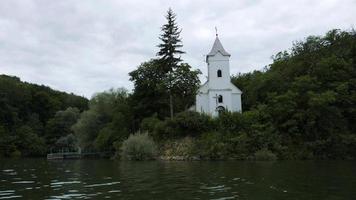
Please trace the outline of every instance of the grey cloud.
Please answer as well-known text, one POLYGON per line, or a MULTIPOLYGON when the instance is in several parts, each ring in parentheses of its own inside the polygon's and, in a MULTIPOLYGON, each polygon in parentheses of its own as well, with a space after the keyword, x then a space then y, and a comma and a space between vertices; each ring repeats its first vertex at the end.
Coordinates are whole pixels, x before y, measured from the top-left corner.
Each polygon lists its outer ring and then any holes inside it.
POLYGON ((314 0, 289 1, 273 0, 244 0, 240 1, 228 0, 212 1, 202 0, 192 1, 188 0, 178 1, 138 1, 134 0, 120 1, 113 0, 99 1, 85 1, 65 0, 59 1, 37 0, 2 0, 0 4, 0 73, 15 75, 26 81, 48 85, 56 89, 71 92, 89 97, 94 93, 114 87, 125 87, 131 90, 133 86, 129 79, 128 72, 132 71, 141 63, 155 56, 160 32, 160 26, 165 22, 164 15, 169 6, 177 13, 179 26, 183 29, 182 34, 184 50, 188 53, 182 57, 191 65, 202 70, 206 75, 206 68, 203 55, 209 51, 214 40, 214 26, 218 26, 220 38, 225 48, 232 54, 231 61, 231 73, 245 72, 262 68, 271 62, 270 56, 291 47, 293 41, 302 39, 309 35, 320 35, 333 28, 349 29, 353 26, 356 20, 354 13, 356 9, 356 2, 352 0, 314 0))

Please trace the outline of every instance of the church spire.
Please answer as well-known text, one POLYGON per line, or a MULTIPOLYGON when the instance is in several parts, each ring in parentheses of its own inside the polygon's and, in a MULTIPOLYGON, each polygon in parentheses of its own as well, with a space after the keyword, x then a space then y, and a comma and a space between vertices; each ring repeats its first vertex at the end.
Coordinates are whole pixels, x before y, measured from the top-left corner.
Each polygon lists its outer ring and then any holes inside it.
POLYGON ((213 46, 211 50, 207 55, 207 59, 209 56, 213 56, 217 54, 216 53, 220 52, 223 56, 230 56, 230 55, 223 47, 218 37, 217 28, 215 27, 216 32, 216 36, 213 46))

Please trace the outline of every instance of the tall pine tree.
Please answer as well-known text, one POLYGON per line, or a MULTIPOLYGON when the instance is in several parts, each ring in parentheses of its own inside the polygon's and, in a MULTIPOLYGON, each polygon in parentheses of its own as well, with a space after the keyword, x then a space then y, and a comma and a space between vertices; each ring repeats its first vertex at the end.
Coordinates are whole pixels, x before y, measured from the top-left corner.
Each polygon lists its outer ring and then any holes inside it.
POLYGON ((159 51, 157 54, 161 63, 166 74, 166 87, 168 91, 169 95, 170 115, 173 119, 173 99, 172 90, 174 82, 174 72, 178 67, 180 62, 182 61, 180 55, 186 53, 180 50, 183 45, 180 37, 181 29, 179 29, 176 20, 176 15, 170 7, 166 15, 167 23, 163 25, 161 29, 163 33, 161 34, 159 38, 162 42, 162 43, 158 45, 159 51))

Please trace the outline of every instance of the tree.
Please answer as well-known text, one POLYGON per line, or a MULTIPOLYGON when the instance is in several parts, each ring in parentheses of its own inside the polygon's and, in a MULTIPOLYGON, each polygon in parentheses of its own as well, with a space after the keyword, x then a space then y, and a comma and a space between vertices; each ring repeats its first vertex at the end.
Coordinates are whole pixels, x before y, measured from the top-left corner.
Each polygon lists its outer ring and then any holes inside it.
POLYGON ((169 7, 166 17, 167 23, 163 25, 161 29, 163 33, 159 37, 162 43, 158 45, 159 49, 158 55, 162 63, 166 81, 165 82, 166 89, 168 90, 169 95, 170 115, 172 119, 173 117, 173 85, 176 78, 174 75, 174 71, 179 67, 178 63, 182 61, 180 55, 186 52, 179 50, 183 45, 182 44, 180 36, 181 31, 178 27, 176 20, 176 14, 169 7))
POLYGON ((7 131, 4 127, 0 125, 0 158, 3 156, 11 156, 12 153, 16 151, 18 151, 15 144, 16 140, 16 137, 7 131))
POLYGON ((120 88, 115 90, 113 89, 95 95, 89 102, 89 110, 85 111, 80 115, 80 119, 71 127, 79 141, 80 146, 85 149, 108 150, 114 150, 113 143, 119 141, 126 139, 132 130, 132 120, 133 122, 132 112, 129 103, 128 93, 126 89, 120 88))
POLYGON ((79 118, 79 109, 70 107, 63 111, 58 111, 53 118, 48 121, 46 128, 46 132, 45 136, 47 144, 50 145, 54 145, 57 141, 59 138, 64 137, 68 135, 73 133, 71 129, 72 126, 76 123, 79 118))
POLYGON ((26 125, 23 125, 16 130, 16 145, 22 156, 37 156, 42 155, 44 154, 46 149, 44 141, 44 139, 39 137, 38 135, 33 132, 32 128, 26 125))
POLYGON ((73 150, 77 149, 78 143, 77 139, 74 134, 68 134, 70 135, 63 136, 56 141, 56 146, 62 148, 67 148, 73 150))
POLYGON ((181 63, 176 70, 173 71, 173 76, 174 78, 171 84, 171 95, 175 100, 175 104, 174 108, 176 112, 180 112, 186 110, 191 106, 195 104, 195 96, 198 89, 200 85, 200 81, 197 75, 201 74, 201 70, 192 70, 192 68, 189 64, 185 63, 181 63))
POLYGON ((89 108, 90 109, 81 113, 80 118, 77 122, 77 123, 72 126, 72 129, 78 139, 79 145, 83 148, 87 148, 89 149, 94 147, 93 142, 97 136, 98 133, 102 127, 103 126, 100 120, 100 117, 98 113, 94 110, 89 108))
MULTIPOLYGON (((273 133, 280 141, 279 157, 291 159, 309 158, 314 156, 318 158, 355 158, 351 152, 355 152, 356 146, 354 142, 356 126, 356 61, 356 34, 355 30, 349 31, 331 30, 324 36, 310 36, 304 41, 295 42, 290 52, 284 51, 273 57, 273 63, 264 71, 257 71, 233 77, 232 81, 244 91, 243 100, 245 110, 253 110, 263 105, 267 108, 261 112, 272 117, 268 118, 268 126, 272 127, 273 133)), ((257 144, 256 140, 252 141, 257 144)))
POLYGON ((170 95, 175 99, 175 104, 171 104, 176 112, 180 112, 185 110, 195 103, 195 95, 200 83, 198 76, 201 72, 198 70, 192 70, 192 67, 186 63, 181 63, 177 69, 172 72, 174 79, 171 83, 172 84, 170 92, 166 90, 167 79, 165 77, 165 72, 161 69, 164 67, 158 59, 142 63, 137 69, 129 73, 130 77, 130 80, 134 82, 134 91, 130 99, 131 104, 135 114, 136 124, 139 124, 142 119, 157 114, 158 119, 163 119, 166 117, 170 116, 170 112, 167 112, 170 105, 166 100, 170 95))
POLYGON ((21 81, 19 78, 5 75, 0 75, 0 125, 2 130, 0 132, 0 154, 7 156, 17 155, 32 156, 43 155, 46 151, 46 144, 55 144, 57 140, 64 134, 68 134, 70 125, 65 124, 72 122, 64 117, 64 119, 58 119, 62 123, 54 123, 57 119, 55 116, 58 111, 65 110, 69 107, 78 107, 77 112, 87 109, 88 100, 86 98, 54 90, 46 86, 33 84, 21 81))
POLYGON ((170 114, 167 112, 169 105, 165 99, 168 98, 168 94, 166 90, 164 85, 165 79, 164 80, 165 73, 160 62, 156 58, 151 60, 143 63, 135 70, 129 73, 130 77, 130 81, 134 82, 134 91, 130 99, 130 102, 135 114, 135 118, 139 121, 136 122, 139 123, 143 118, 148 117, 156 113, 159 118, 163 119, 170 114))

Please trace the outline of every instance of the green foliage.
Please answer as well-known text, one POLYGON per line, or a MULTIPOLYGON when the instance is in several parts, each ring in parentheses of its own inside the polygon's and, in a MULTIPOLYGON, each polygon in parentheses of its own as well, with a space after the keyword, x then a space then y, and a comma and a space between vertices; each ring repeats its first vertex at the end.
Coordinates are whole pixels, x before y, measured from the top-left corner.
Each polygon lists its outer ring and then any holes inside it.
POLYGON ((46 151, 45 143, 44 139, 39 137, 38 135, 34 133, 31 127, 25 125, 20 127, 16 130, 16 136, 17 138, 15 143, 22 156, 36 156, 43 155, 46 151))
POLYGON ((44 143, 44 139, 35 134, 33 130, 28 125, 23 125, 15 130, 13 133, 8 132, 0 126, 0 156, 12 157, 25 156, 37 156, 42 155, 46 152, 46 147, 44 143))
POLYGON ((156 158, 157 152, 157 148, 155 142, 149 137, 148 133, 142 133, 144 134, 137 133, 129 136, 127 140, 123 141, 121 148, 120 147, 121 153, 121 157, 122 159, 135 160, 151 160, 156 158))
POLYGON ((151 115, 156 113, 159 118, 163 119, 164 117, 169 115, 169 105, 167 100, 169 97, 164 85, 164 72, 160 63, 158 60, 153 60, 146 62, 142 63, 137 69, 129 73, 130 79, 134 84, 134 91, 131 98, 131 104, 136 114, 135 118, 138 118, 139 123, 143 118, 150 117, 151 115))
POLYGON ((227 156, 226 152, 227 146, 221 133, 215 132, 208 132, 203 134, 198 142, 198 146, 200 151, 199 155, 204 159, 211 159, 216 160, 223 159, 227 156))
POLYGON ((156 140, 161 140, 163 139, 163 135, 160 133, 164 132, 161 130, 164 129, 164 122, 158 118, 156 114, 155 115, 143 119, 140 125, 140 130, 143 132, 148 132, 152 138, 153 137, 156 140))
POLYGON ((153 132, 155 129, 157 124, 161 122, 161 120, 159 120, 156 114, 155 115, 143 119, 140 125, 140 129, 143 131, 148 132, 153 132))
POLYGON ((19 78, 4 75, 0 75, 0 152, 0 156, 35 156, 44 155, 49 149, 49 145, 54 145, 60 137, 70 133, 70 125, 65 125, 74 121, 64 117, 63 119, 55 114, 60 112, 69 112, 66 108, 74 109, 77 114, 87 108, 88 101, 86 98, 53 90, 48 87, 22 82, 19 78))
POLYGON ((196 136, 203 132, 210 130, 211 126, 210 122, 211 118, 206 115, 191 111, 186 111, 184 112, 179 113, 171 120, 167 120, 166 124, 168 129, 170 129, 173 137, 176 136, 180 137, 189 136, 196 136))
POLYGON ((172 84, 171 91, 173 98, 175 114, 176 113, 186 110, 191 106, 195 104, 195 96, 200 84, 200 81, 198 77, 201 73, 201 71, 199 70, 193 70, 191 66, 189 64, 185 63, 181 63, 173 72, 173 76, 172 74, 173 79, 172 84))
POLYGON ((4 75, 0 75, 0 123, 5 125, 6 129, 13 129, 16 123, 26 123, 31 115, 37 114, 41 123, 45 124, 57 111, 65 109, 69 107, 76 107, 81 111, 87 109, 87 99, 75 95, 57 91, 50 89, 49 87, 23 82, 18 78, 4 75))
POLYGON ((177 68, 180 68, 177 63, 181 62, 181 57, 179 56, 185 52, 178 50, 183 46, 180 38, 180 34, 181 30, 180 31, 176 22, 176 16, 169 7, 166 18, 167 20, 167 24, 164 24, 161 29, 163 32, 159 38, 163 42, 157 46, 161 49, 159 49, 158 56, 160 56, 159 60, 161 64, 163 72, 163 86, 165 87, 165 91, 168 93, 169 99, 170 116, 172 119, 174 114, 173 95, 173 89, 175 86, 180 74, 177 68))
POLYGON ((58 111, 53 118, 48 121, 46 127, 46 131, 45 135, 46 141, 48 145, 52 146, 56 144, 58 139, 62 137, 66 137, 68 135, 73 134, 73 132, 71 128, 77 121, 79 119, 80 113, 79 109, 70 107, 63 111, 58 111))
POLYGON ((337 30, 332 30, 323 37, 315 36, 308 37, 305 41, 296 42, 290 52, 284 51, 274 56, 274 62, 263 71, 256 71, 252 73, 242 74, 232 78, 232 81, 244 91, 243 100, 245 110, 252 110, 262 105, 267 106, 262 112, 269 117, 265 121, 270 128, 270 135, 277 139, 277 145, 267 147, 279 153, 279 157, 287 159, 332 158, 356 158, 348 151, 355 148, 345 144, 344 138, 354 138, 356 120, 355 116, 356 100, 356 77, 356 31, 349 32, 337 30))
POLYGON ((265 161, 272 161, 277 159, 277 156, 269 150, 267 149, 262 149, 260 150, 256 152, 255 152, 254 156, 254 160, 265 161))
MULTIPOLYGON (((156 121, 152 121, 151 130, 156 137, 161 139, 174 138, 179 138, 187 136, 191 136, 194 137, 199 136, 202 132, 209 131, 212 127, 212 120, 209 116, 195 112, 191 111, 187 111, 176 114, 173 119, 167 118, 164 122, 156 121)), ((146 123, 147 121, 141 125, 147 126, 146 123)))
POLYGON ((198 76, 201 72, 198 70, 192 70, 191 66, 185 63, 180 64, 172 73, 174 80, 168 92, 167 88, 168 80, 165 78, 167 75, 163 68, 163 63, 159 60, 151 60, 151 61, 143 63, 135 70, 129 73, 131 82, 132 80, 135 86, 134 91, 130 99, 131 101, 131 105, 135 113, 136 123, 140 123, 144 117, 146 118, 156 114, 159 119, 163 119, 166 117, 170 116, 169 106, 170 108, 169 96, 172 95, 174 104, 173 104, 175 112, 180 112, 185 110, 195 103, 195 95, 200 83, 198 76))
POLYGON ((103 151, 108 150, 112 150, 113 146, 112 148, 113 143, 118 139, 116 138, 115 137, 115 131, 110 127, 105 127, 99 131, 99 133, 96 138, 94 142, 94 147, 99 150, 103 151))
POLYGON ((222 132, 232 133, 233 132, 238 132, 242 130, 247 122, 244 122, 244 118, 243 114, 236 112, 222 112, 216 120, 215 118, 216 122, 217 130, 221 131, 222 132))
POLYGON ((72 129, 78 139, 80 147, 93 147, 93 142, 96 138, 99 131, 102 126, 101 121, 100 123, 99 115, 95 111, 90 109, 91 110, 85 111, 80 115, 80 119, 77 122, 77 123, 72 126, 72 129))
POLYGON ((156 146, 151 137, 161 145, 162 155, 190 157, 195 156, 205 159, 250 159, 262 160, 287 159, 356 159, 356 31, 348 31, 332 30, 324 36, 310 36, 304 41, 296 42, 290 50, 277 53, 273 58, 273 63, 262 70, 235 76, 231 79, 244 93, 242 97, 244 113, 225 112, 215 118, 187 110, 194 102, 195 93, 199 85, 199 71, 192 70, 191 66, 181 62, 180 56, 182 44, 179 35, 180 31, 175 22, 175 14, 169 9, 167 17, 167 24, 163 25, 162 30, 159 58, 143 63, 135 70, 129 73, 130 79, 134 84, 134 91, 130 96, 125 89, 112 90, 96 94, 90 101, 88 111, 86 98, 52 90, 47 87, 22 82, 16 77, 0 75, 0 156, 25 156, 42 155, 51 146, 66 147, 71 148, 77 146, 77 139, 81 147, 103 151, 122 151, 123 158, 137 160, 155 158, 157 151, 156 146), (150 132, 150 137, 147 133, 128 136, 139 129, 150 132), (177 114, 172 118, 167 118, 170 114, 170 106, 177 114))
POLYGON ((13 152, 18 151, 15 143, 16 141, 16 137, 9 132, 4 129, 4 127, 0 126, 0 157, 4 156, 9 157, 13 152))
POLYGON ((329 32, 323 37, 308 37, 305 41, 297 42, 290 52, 284 51, 273 57, 273 63, 262 71, 257 71, 232 77, 232 81, 244 91, 243 100, 244 113, 223 112, 218 118, 205 118, 196 113, 185 112, 177 114, 173 119, 166 119, 162 121, 152 121, 151 131, 159 135, 161 140, 174 138, 178 140, 187 136, 193 137, 198 148, 197 154, 203 158, 212 159, 224 159, 228 158, 241 159, 253 158, 258 159, 318 159, 355 159, 356 107, 356 33, 334 30, 329 32))
POLYGON ((169 160, 179 159, 180 160, 191 160, 198 156, 198 151, 196 141, 194 138, 188 137, 181 138, 183 139, 165 140, 164 142, 161 146, 160 154, 162 158, 169 160))
POLYGON ((170 71, 174 71, 173 70, 181 60, 180 56, 179 55, 185 53, 179 49, 182 47, 180 35, 181 29, 180 31, 176 22, 176 14, 169 7, 169 9, 166 16, 167 23, 163 25, 161 29, 163 33, 159 37, 162 42, 162 43, 158 45, 160 49, 157 55, 160 56, 160 60, 167 65, 165 65, 165 70, 166 72, 170 71))
POLYGON ((70 133, 72 134, 68 134, 67 136, 63 136, 61 137, 57 140, 55 145, 60 148, 65 148, 70 149, 74 151, 76 150, 78 146, 78 142, 77 139, 74 134, 70 133))
POLYGON ((180 31, 176 22, 176 16, 170 8, 166 15, 167 23, 162 26, 162 34, 159 36, 162 43, 158 45, 160 51, 157 53, 158 59, 153 59, 148 62, 143 63, 135 70, 129 73, 130 77, 130 80, 134 82, 134 92, 132 96, 132 105, 136 114, 135 118, 137 119, 136 123, 139 124, 143 118, 149 117, 153 114, 157 114, 158 118, 163 119, 169 116, 172 118, 174 113, 177 113, 185 110, 194 104, 195 99, 195 95, 200 83, 198 76, 201 72, 198 70, 192 70, 192 67, 186 63, 179 63, 182 61, 180 55, 185 53, 179 49, 183 46, 180 37, 180 31))
POLYGON ((133 117, 129 103, 129 99, 127 91, 123 88, 115 90, 111 89, 111 90, 96 94, 89 102, 89 110, 83 112, 80 116, 80 118, 77 123, 72 126, 72 129, 78 138, 80 146, 84 149, 93 150, 93 149, 105 151, 114 151, 113 143, 118 140, 122 141, 128 137, 129 133, 132 129, 132 123, 133 117))

